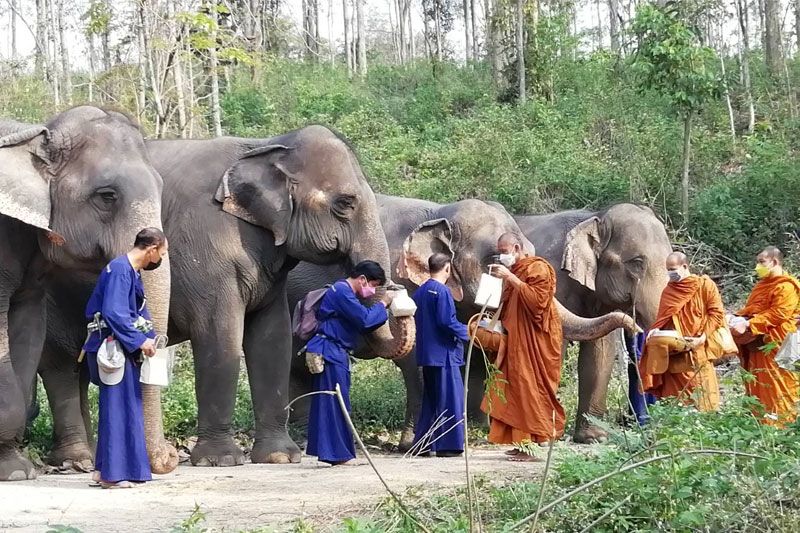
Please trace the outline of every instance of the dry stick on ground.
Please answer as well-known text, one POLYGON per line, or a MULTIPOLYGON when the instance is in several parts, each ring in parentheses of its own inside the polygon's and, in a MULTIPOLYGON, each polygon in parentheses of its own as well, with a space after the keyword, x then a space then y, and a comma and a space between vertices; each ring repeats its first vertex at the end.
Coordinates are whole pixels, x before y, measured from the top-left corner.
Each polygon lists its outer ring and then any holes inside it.
MULTIPOLYGON (((470 338, 465 364, 464 389, 464 407, 463 411, 464 431, 464 449, 465 469, 467 485, 468 508, 469 516, 469 529, 470 533, 474 530, 475 522, 475 505, 473 499, 474 495, 472 481, 470 474, 469 461, 469 439, 467 417, 467 412, 470 369, 473 349, 476 341, 477 331, 477 326, 470 338)), ((488 305, 488 299, 477 315, 472 317, 467 323, 471 322, 477 316, 478 322, 484 316, 488 305)))
POLYGON ((538 520, 543 501, 546 484, 548 478, 551 462, 552 454, 556 440, 556 429, 555 424, 556 414, 554 410, 552 414, 553 430, 552 437, 550 441, 543 478, 541 484, 539 497, 537 505, 537 509, 533 518, 533 522, 530 529, 531 533, 533 533, 538 523, 538 520))
MULTIPOLYGON (((674 459, 677 454, 670 454, 650 458, 621 469, 615 470, 592 480, 580 486, 566 494, 558 498, 539 510, 537 510, 538 514, 544 513, 557 505, 586 490, 614 476, 633 469, 666 459, 674 459)), ((766 460, 768 457, 752 454, 735 452, 728 450, 685 450, 680 455, 726 455, 746 457, 766 460)), ((512 525, 510 530, 515 530, 523 526, 535 517, 537 513, 529 515, 512 525)))
POLYGON ((324 395, 335 396, 349 428, 359 447, 364 454, 374 472, 381 482, 388 493, 397 504, 402 513, 418 527, 422 531, 426 533, 432 533, 414 517, 404 504, 400 498, 389 486, 377 468, 373 460, 356 429, 350 416, 343 398, 339 384, 337 383, 334 391, 316 391, 299 396, 290 402, 285 408, 287 412, 287 428, 288 423, 290 408, 297 401, 303 398, 315 395, 324 395))

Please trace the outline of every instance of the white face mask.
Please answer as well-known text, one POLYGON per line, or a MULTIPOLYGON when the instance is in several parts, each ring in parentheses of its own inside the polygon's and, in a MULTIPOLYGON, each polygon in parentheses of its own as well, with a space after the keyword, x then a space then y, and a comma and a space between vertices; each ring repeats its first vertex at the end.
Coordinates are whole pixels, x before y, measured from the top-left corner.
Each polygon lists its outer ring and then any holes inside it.
POLYGON ((500 263, 509 268, 515 264, 516 260, 516 256, 513 254, 499 254, 499 259, 500 263))

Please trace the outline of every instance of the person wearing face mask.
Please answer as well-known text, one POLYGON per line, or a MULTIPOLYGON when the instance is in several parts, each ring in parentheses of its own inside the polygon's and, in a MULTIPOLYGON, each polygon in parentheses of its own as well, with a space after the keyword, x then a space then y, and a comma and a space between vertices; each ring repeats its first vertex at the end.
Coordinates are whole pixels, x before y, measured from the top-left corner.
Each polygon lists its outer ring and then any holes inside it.
POLYGON ((141 278, 141 271, 157 269, 168 250, 168 242, 163 232, 156 228, 145 228, 136 235, 133 250, 111 261, 101 272, 94 290, 86 306, 86 318, 91 321, 90 326, 96 325, 83 347, 92 383, 99 386, 98 423, 94 481, 104 488, 132 488, 134 484, 151 480, 151 471, 146 449, 140 378, 140 354, 149 357, 156 354, 155 336, 141 278), (99 358, 98 353, 103 342, 112 337, 117 342, 124 354, 124 361, 99 358))
POLYGON ((500 319, 507 333, 504 357, 494 361, 500 372, 484 398, 481 408, 490 416, 489 442, 500 444, 511 444, 515 447, 507 452, 511 461, 536 461, 541 460, 524 450, 532 443, 543 444, 564 435, 565 413, 557 397, 561 371, 561 354, 563 338, 561 321, 555 306, 556 276, 552 267, 546 260, 525 254, 520 236, 507 232, 499 238, 497 245, 500 265, 491 265, 491 274, 504 280, 500 319))
MULTIPOLYGON (((323 297, 317 314, 318 324, 317 334, 307 343, 307 352, 321 355, 324 361, 323 372, 314 375, 314 391, 332 391, 339 385, 349 412, 350 408, 349 391, 351 382, 349 358, 356 346, 359 336, 383 325, 388 319, 387 307, 392 300, 392 293, 388 292, 374 306, 366 307, 357 298, 368 299, 375 295, 377 287, 386 283, 386 276, 382 267, 374 261, 363 261, 354 267, 347 278, 333 284, 323 297)), ((309 416, 307 454, 332 465, 355 464, 355 447, 354 440, 336 397, 329 395, 313 395, 309 416)))
POLYGON ((744 307, 736 313, 737 318, 730 320, 731 328, 740 350, 740 358, 744 369, 753 374, 755 380, 745 382, 746 394, 757 397, 763 407, 754 413, 763 423, 781 426, 793 422, 797 417, 796 405, 800 398, 800 385, 795 374, 778 366, 774 358, 780 346, 790 333, 797 331, 797 317, 800 310, 800 282, 783 271, 783 254, 777 247, 769 246, 758 255, 755 270, 759 280, 754 287, 744 307))
POLYGON ((464 437, 463 415, 464 409, 464 389, 460 368, 464 365, 463 352, 463 343, 469 341, 466 326, 457 320, 454 299, 446 284, 451 274, 451 259, 447 254, 435 253, 429 258, 428 265, 431 278, 418 288, 413 297, 417 307, 416 318, 416 346, 417 364, 422 368, 423 382, 423 398, 415 433, 415 442, 422 456, 434 451, 437 457, 451 457, 460 455, 463 451, 464 437))
POLYGON ((690 271, 686 255, 680 252, 673 252, 666 259, 666 272, 669 282, 662 292, 658 312, 647 338, 639 366, 643 391, 651 393, 658 398, 677 397, 688 403, 692 401, 699 411, 714 411, 719 408, 720 398, 719 386, 713 362, 722 355, 709 339, 725 322, 725 313, 718 287, 709 277, 693 275, 690 271))

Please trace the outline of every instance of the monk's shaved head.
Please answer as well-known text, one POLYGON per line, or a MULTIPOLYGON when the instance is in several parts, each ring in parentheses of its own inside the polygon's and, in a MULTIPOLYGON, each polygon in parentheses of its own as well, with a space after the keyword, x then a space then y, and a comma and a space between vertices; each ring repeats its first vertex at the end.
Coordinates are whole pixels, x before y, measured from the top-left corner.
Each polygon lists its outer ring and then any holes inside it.
POLYGON ((778 265, 782 265, 784 257, 783 252, 778 248, 774 246, 767 246, 758 256, 758 262, 762 262, 762 260, 774 260, 778 265))
POLYGON ((498 247, 511 247, 518 246, 522 249, 522 241, 520 237, 516 234, 512 232, 506 232, 499 237, 498 242, 498 247))
POLYGON ((688 258, 684 253, 680 252, 672 252, 667 256, 666 263, 667 270, 671 270, 679 268, 683 266, 688 266, 688 258))

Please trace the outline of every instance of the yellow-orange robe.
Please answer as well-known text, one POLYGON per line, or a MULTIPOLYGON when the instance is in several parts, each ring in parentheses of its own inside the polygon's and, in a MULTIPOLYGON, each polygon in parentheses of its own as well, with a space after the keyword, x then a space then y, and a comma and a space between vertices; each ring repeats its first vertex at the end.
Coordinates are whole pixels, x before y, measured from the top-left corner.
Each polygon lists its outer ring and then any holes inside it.
POLYGON ((754 286, 745 306, 735 314, 749 318, 750 332, 757 337, 756 341, 740 347, 740 356, 743 368, 755 376, 755 381, 745 383, 747 393, 758 398, 764 408, 764 413, 757 413, 762 422, 781 426, 795 420, 797 416, 796 405, 800 397, 800 386, 796 374, 778 367, 773 357, 788 334, 797 331, 796 319, 800 304, 800 282, 792 276, 781 275, 768 277, 761 280, 754 286), (761 348, 769 344, 774 344, 773 348, 765 352, 761 348), (778 418, 763 417, 765 413, 778 418))
POLYGON ((543 259, 536 257, 525 257, 514 264, 511 270, 523 283, 518 288, 506 282, 502 297, 503 307, 500 318, 507 332, 502 356, 498 356, 498 366, 501 374, 494 387, 490 387, 481 407, 490 417, 489 441, 497 444, 542 443, 563 435, 565 422, 564 411, 556 396, 561 372, 562 326, 554 301, 556 278, 553 268, 543 259))
MULTIPOLYGON (((659 397, 680 397, 685 400, 694 399, 696 407, 704 412, 718 409, 720 401, 719 385, 713 363, 722 354, 714 353, 707 340, 705 344, 691 351, 670 368, 668 351, 653 344, 663 339, 653 337, 646 342, 640 366, 643 390, 659 397)), ((692 275, 676 283, 669 283, 662 293, 658 313, 652 328, 674 330, 676 320, 681 336, 698 337, 704 334, 709 340, 716 330, 724 324, 725 314, 719 291, 715 283, 710 278, 692 275)))

